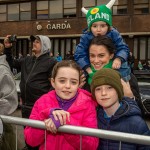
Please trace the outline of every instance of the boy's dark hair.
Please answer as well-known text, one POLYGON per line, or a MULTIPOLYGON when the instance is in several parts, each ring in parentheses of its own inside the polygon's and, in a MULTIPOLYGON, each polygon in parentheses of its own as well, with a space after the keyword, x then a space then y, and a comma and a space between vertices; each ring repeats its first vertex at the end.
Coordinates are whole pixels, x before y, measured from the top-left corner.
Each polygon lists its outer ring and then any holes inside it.
POLYGON ((108 50, 110 54, 114 54, 116 49, 112 40, 110 40, 112 39, 104 35, 101 36, 98 36, 93 38, 90 44, 89 48, 93 45, 101 45, 105 46, 108 50))

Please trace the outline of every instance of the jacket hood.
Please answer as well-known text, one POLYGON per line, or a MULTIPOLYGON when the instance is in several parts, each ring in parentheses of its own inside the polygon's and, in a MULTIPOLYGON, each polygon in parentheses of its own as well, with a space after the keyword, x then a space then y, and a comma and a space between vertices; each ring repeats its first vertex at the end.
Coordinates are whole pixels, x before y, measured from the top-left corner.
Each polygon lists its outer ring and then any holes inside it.
POLYGON ((1 55, 0 58, 0 65, 3 65, 7 67, 8 69, 9 67, 8 62, 6 60, 6 55, 1 55))
POLYGON ((42 55, 46 53, 50 53, 51 47, 51 43, 50 39, 46 36, 41 35, 37 35, 35 36, 31 35, 30 37, 31 41, 34 41, 36 39, 40 39, 41 43, 41 54, 39 55, 42 55))
POLYGON ((49 53, 51 48, 51 43, 50 39, 46 36, 38 35, 39 39, 40 37, 41 43, 41 47, 42 45, 41 50, 41 55, 47 53, 49 53))
POLYGON ((122 101, 122 108, 121 106, 115 114, 114 117, 119 118, 117 117, 126 116, 139 115, 139 116, 143 115, 141 113, 141 111, 137 104, 135 100, 132 100, 126 97, 124 97, 122 101))

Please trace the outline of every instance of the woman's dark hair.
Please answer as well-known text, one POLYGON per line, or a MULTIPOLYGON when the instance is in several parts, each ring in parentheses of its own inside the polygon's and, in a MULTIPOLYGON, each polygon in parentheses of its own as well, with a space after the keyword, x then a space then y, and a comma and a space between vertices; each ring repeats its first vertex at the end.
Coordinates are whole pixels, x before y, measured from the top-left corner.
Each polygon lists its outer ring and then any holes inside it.
POLYGON ((62 60, 61 62, 57 62, 53 69, 52 73, 52 77, 54 80, 58 72, 59 68, 65 67, 69 67, 74 69, 78 71, 79 73, 79 81, 80 79, 80 75, 82 74, 81 69, 77 63, 75 61, 71 60, 62 60))
POLYGON ((112 39, 104 35, 102 35, 100 36, 94 37, 91 42, 89 48, 89 50, 91 46, 94 45, 101 45, 105 46, 108 50, 110 54, 114 54, 116 49, 114 44, 112 40, 110 40, 112 39))

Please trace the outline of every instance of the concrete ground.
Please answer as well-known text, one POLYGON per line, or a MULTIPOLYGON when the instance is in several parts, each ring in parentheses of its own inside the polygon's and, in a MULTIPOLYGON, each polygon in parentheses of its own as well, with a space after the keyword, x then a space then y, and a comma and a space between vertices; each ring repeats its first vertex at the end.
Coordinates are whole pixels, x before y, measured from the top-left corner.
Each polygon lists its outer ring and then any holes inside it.
MULTIPOLYGON (((24 137, 23 132, 23 126, 17 126, 17 132, 18 142, 17 140, 18 144, 17 143, 18 146, 18 150, 22 150, 25 145, 24 137)), ((22 110, 18 109, 11 115, 17 117, 21 117, 21 111, 22 110)), ((146 118, 145 119, 150 129, 150 118, 148 117, 146 118)), ((15 130, 15 126, 14 124, 14 128, 15 130)))

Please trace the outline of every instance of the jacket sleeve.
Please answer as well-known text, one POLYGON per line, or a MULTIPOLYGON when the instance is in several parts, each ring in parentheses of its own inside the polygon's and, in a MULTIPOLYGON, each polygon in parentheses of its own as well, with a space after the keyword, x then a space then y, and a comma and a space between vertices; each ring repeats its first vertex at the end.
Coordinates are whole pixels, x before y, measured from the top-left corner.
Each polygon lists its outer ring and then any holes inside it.
POLYGON ((90 66, 89 57, 89 46, 91 41, 93 37, 94 36, 90 33, 85 33, 81 36, 80 41, 80 42, 77 46, 74 54, 74 58, 77 63, 81 68, 85 70, 87 68, 90 66))
MULTIPOLYGON (((84 114, 83 118, 82 123, 81 125, 77 125, 79 126, 91 128, 97 128, 97 125, 96 110, 95 106, 92 101, 91 103, 88 103, 87 109, 81 111, 85 111, 84 114)), ((96 150, 98 146, 99 140, 98 138, 89 136, 82 136, 82 149, 85 150, 89 149, 92 150, 96 150)), ((68 134, 64 134, 64 136, 68 142, 69 143, 76 149, 79 150, 80 148, 80 135, 68 134)), ((76 124, 77 126, 76 120, 71 120, 71 123, 69 124, 76 124)))
MULTIPOLYGON (((40 129, 31 127, 30 126, 26 126, 26 128, 24 130, 25 141, 28 142, 26 143, 33 147, 40 145, 43 143, 44 143, 45 130, 40 129)), ((38 104, 39 105, 37 101, 34 106, 30 115, 30 119, 43 121, 45 119, 41 118, 39 111, 40 112, 38 108, 38 104)))
POLYGON ((3 115, 9 115, 15 111, 18 105, 18 98, 16 89, 15 82, 12 75, 9 73, 5 73, 1 72, 0 79, 0 86, 1 84, 0 91, 0 114, 3 115))
POLYGON ((122 37, 120 33, 114 28, 106 35, 108 36, 112 39, 115 46, 116 47, 115 58, 117 57, 121 58, 122 62, 124 62, 128 60, 129 54, 129 50, 130 52, 128 45, 124 42, 122 37))
POLYGON ((19 59, 15 59, 13 58, 12 49, 14 48, 10 47, 12 48, 5 48, 5 51, 4 52, 6 56, 6 59, 12 71, 12 68, 15 68, 20 69, 21 67, 21 62, 25 59, 23 58, 19 59))

